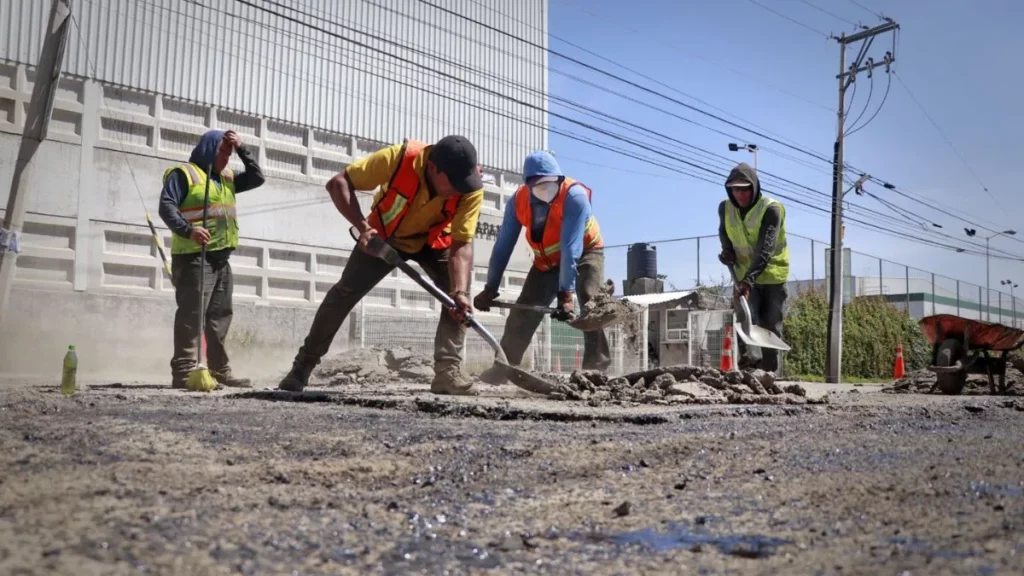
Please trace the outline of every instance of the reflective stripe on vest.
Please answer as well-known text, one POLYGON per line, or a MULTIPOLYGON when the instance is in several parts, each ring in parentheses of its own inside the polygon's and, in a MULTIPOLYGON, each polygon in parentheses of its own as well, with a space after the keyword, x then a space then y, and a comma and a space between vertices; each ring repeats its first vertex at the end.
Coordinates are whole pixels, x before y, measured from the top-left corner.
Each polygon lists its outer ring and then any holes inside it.
POLYGON ((728 200, 725 205, 725 226, 727 235, 733 246, 736 257, 734 268, 736 276, 741 279, 745 277, 756 256, 755 250, 763 218, 770 206, 778 206, 782 213, 782 223, 777 234, 775 250, 766 267, 755 280, 755 284, 780 284, 788 281, 789 267, 789 259, 785 225, 785 208, 781 203, 762 194, 761 198, 748 212, 745 218, 741 217, 739 209, 728 200))
MULTIPOLYGON (((426 147, 424 143, 415 140, 405 139, 399 154, 399 162, 384 194, 375 202, 367 219, 369 223, 385 241, 395 234, 421 187, 421 180, 415 169, 415 162, 426 147)), ((444 249, 450 247, 452 242, 450 234, 451 224, 456 212, 460 196, 456 195, 444 201, 441 221, 430 228, 427 232, 427 244, 434 249, 444 249)))
MULTIPOLYGON (((220 173, 221 182, 211 181, 209 202, 206 227, 212 236, 206 250, 214 251, 238 247, 238 227, 235 200, 234 174, 229 168, 220 173)), ((171 167, 164 174, 165 181, 173 171, 180 170, 185 176, 188 184, 186 196, 179 207, 180 214, 193 226, 200 226, 203 222, 203 207, 206 191, 206 174, 198 165, 187 163, 171 167)), ((201 246, 190 239, 174 234, 172 238, 172 254, 188 254, 201 252, 201 246)))
MULTIPOLYGON (((589 202, 592 198, 592 192, 587 186, 568 177, 563 179, 558 193, 551 203, 540 242, 534 242, 532 236, 532 208, 530 200, 531 194, 528 186, 522 185, 517 191, 514 199, 517 219, 525 229, 527 242, 534 254, 534 266, 542 272, 560 266, 561 246, 560 242, 563 216, 564 203, 570 189, 574 184, 582 187, 586 193, 589 202)), ((592 214, 586 223, 583 240, 583 249, 584 253, 603 247, 603 240, 596 217, 592 214)))

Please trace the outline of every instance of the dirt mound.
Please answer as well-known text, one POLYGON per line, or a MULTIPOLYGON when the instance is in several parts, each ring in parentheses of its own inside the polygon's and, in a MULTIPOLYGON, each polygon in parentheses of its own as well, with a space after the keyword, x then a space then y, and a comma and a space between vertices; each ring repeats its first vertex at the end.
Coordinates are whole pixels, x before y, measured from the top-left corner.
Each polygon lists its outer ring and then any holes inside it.
MULTIPOLYGON (((940 390, 934 387, 937 377, 935 373, 925 369, 908 373, 902 378, 894 382, 893 385, 882 389, 881 392, 892 394, 943 394, 940 390)), ((1006 373, 1007 395, 1016 396, 1024 395, 1024 374, 1016 366, 1008 366, 1006 373)), ((969 375, 961 395, 987 395, 991 393, 987 375, 969 375)), ((999 383, 998 375, 996 381, 997 388, 999 383)))
POLYGON ((612 326, 611 322, 615 322, 622 327, 624 339, 631 349, 637 349, 640 342, 640 326, 639 317, 640 309, 635 303, 617 299, 606 293, 599 293, 582 306, 581 313, 578 318, 569 323, 572 327, 584 331, 594 330, 604 326, 612 326))
POLYGON ((783 387, 776 384, 774 375, 760 370, 723 373, 715 369, 687 366, 673 366, 628 374, 620 377, 610 378, 600 371, 575 371, 570 376, 544 375, 549 379, 559 381, 558 390, 549 397, 556 400, 584 401, 591 406, 634 403, 664 405, 689 404, 802 404, 816 402, 806 398, 806 390, 795 384, 783 387))
POLYGON ((433 359, 404 347, 374 347, 372 348, 354 349, 326 357, 311 375, 311 383, 318 386, 335 386, 371 384, 400 381, 429 382, 433 376, 433 359))

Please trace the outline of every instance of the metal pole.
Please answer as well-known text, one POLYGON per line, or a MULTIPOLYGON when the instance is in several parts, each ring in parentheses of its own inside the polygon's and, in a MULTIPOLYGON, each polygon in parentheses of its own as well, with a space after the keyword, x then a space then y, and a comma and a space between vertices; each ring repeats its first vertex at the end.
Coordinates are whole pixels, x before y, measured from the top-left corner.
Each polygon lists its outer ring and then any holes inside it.
POLYGON ((1011 299, 1013 319, 1013 327, 1016 329, 1017 325, 1016 301, 1014 293, 1014 286, 1012 283, 1010 287, 1011 291, 1011 299))
POLYGON ((752 152, 753 156, 755 172, 757 171, 758 167, 758 150, 755 148, 752 152))
POLYGON ((905 282, 906 286, 905 293, 905 301, 906 309, 909 316, 910 313, 910 293, 909 270, 909 266, 905 266, 905 282))
POLYGON ((699 286, 701 285, 700 262, 700 237, 698 236, 696 240, 697 244, 696 264, 697 268, 697 285, 699 286))
POLYGON ((15 275, 17 239, 23 228, 28 196, 32 191, 32 180, 36 173, 47 169, 36 164, 39 148, 46 137, 62 67, 71 21, 71 0, 53 0, 38 62, 35 81, 29 103, 22 135, 14 168, 4 220, 0 232, 0 301, 0 327, 7 331, 6 322, 10 294, 15 275))
POLYGON ((990 306, 990 282, 989 261, 990 255, 989 250, 990 238, 986 238, 986 284, 985 288, 986 292, 985 304, 986 308, 986 317, 987 321, 991 321, 990 306))
POLYGON ((811 243, 811 250, 812 254, 811 263, 811 289, 816 291, 816 276, 815 269, 816 253, 815 242, 812 238, 811 243))
POLYGON ((956 298, 957 314, 959 317, 960 313, 960 282, 958 279, 956 282, 956 298))
POLYGON ((1002 324, 1002 306, 1001 299, 1002 293, 1000 292, 997 297, 998 301, 998 322, 1002 324))
POLYGON ((931 278, 932 288, 931 292, 932 314, 934 316, 936 312, 935 297, 935 273, 931 273, 931 278))
POLYGON ((366 348, 366 322, 365 309, 366 305, 364 300, 360 302, 359 320, 360 330, 360 348, 366 348))
POLYGON ((982 291, 983 289, 980 285, 978 290, 979 298, 979 320, 983 320, 983 311, 984 301, 982 297, 982 291))
POLYGON ((883 294, 883 260, 879 258, 879 295, 882 296, 883 294))
POLYGON ((845 115, 846 69, 846 44, 841 38, 838 83, 837 133, 833 153, 833 176, 831 236, 830 295, 830 305, 827 324, 829 335, 827 343, 826 383, 839 383, 841 379, 843 291, 842 279, 843 273, 842 253, 843 147, 843 139, 845 115))
POLYGON ((642 349, 640 370, 647 370, 649 361, 649 308, 645 306, 642 310, 641 329, 642 333, 641 344, 642 349))

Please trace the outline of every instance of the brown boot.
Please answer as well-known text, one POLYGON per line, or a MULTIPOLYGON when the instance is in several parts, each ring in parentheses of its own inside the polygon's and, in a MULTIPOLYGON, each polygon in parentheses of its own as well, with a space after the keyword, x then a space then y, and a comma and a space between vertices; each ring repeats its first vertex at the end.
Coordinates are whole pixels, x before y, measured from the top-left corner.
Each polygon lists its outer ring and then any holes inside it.
POLYGON ((216 372, 211 370, 211 374, 218 383, 224 387, 237 388, 252 388, 251 379, 234 377, 230 368, 216 372))
POLYGON ((473 389, 473 384, 465 378, 458 366, 452 366, 440 370, 436 372, 430 389, 433 394, 446 395, 475 396, 479 394, 478 390, 473 389))
POLYGON ((497 365, 493 365, 477 376, 480 381, 494 385, 499 385, 504 384, 508 381, 504 369, 497 365))
POLYGON ((172 389, 186 389, 187 387, 188 375, 177 375, 172 377, 172 384, 171 382, 172 389))

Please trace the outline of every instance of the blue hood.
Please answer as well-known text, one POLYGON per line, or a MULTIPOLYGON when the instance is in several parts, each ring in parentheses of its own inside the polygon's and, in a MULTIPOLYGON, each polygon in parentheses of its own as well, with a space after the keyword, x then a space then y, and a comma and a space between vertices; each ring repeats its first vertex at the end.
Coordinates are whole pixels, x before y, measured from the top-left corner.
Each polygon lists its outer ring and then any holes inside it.
POLYGON ((226 132, 222 130, 209 130, 202 135, 198 143, 193 150, 189 159, 190 163, 197 164, 204 172, 208 170, 215 159, 221 142, 226 132))

